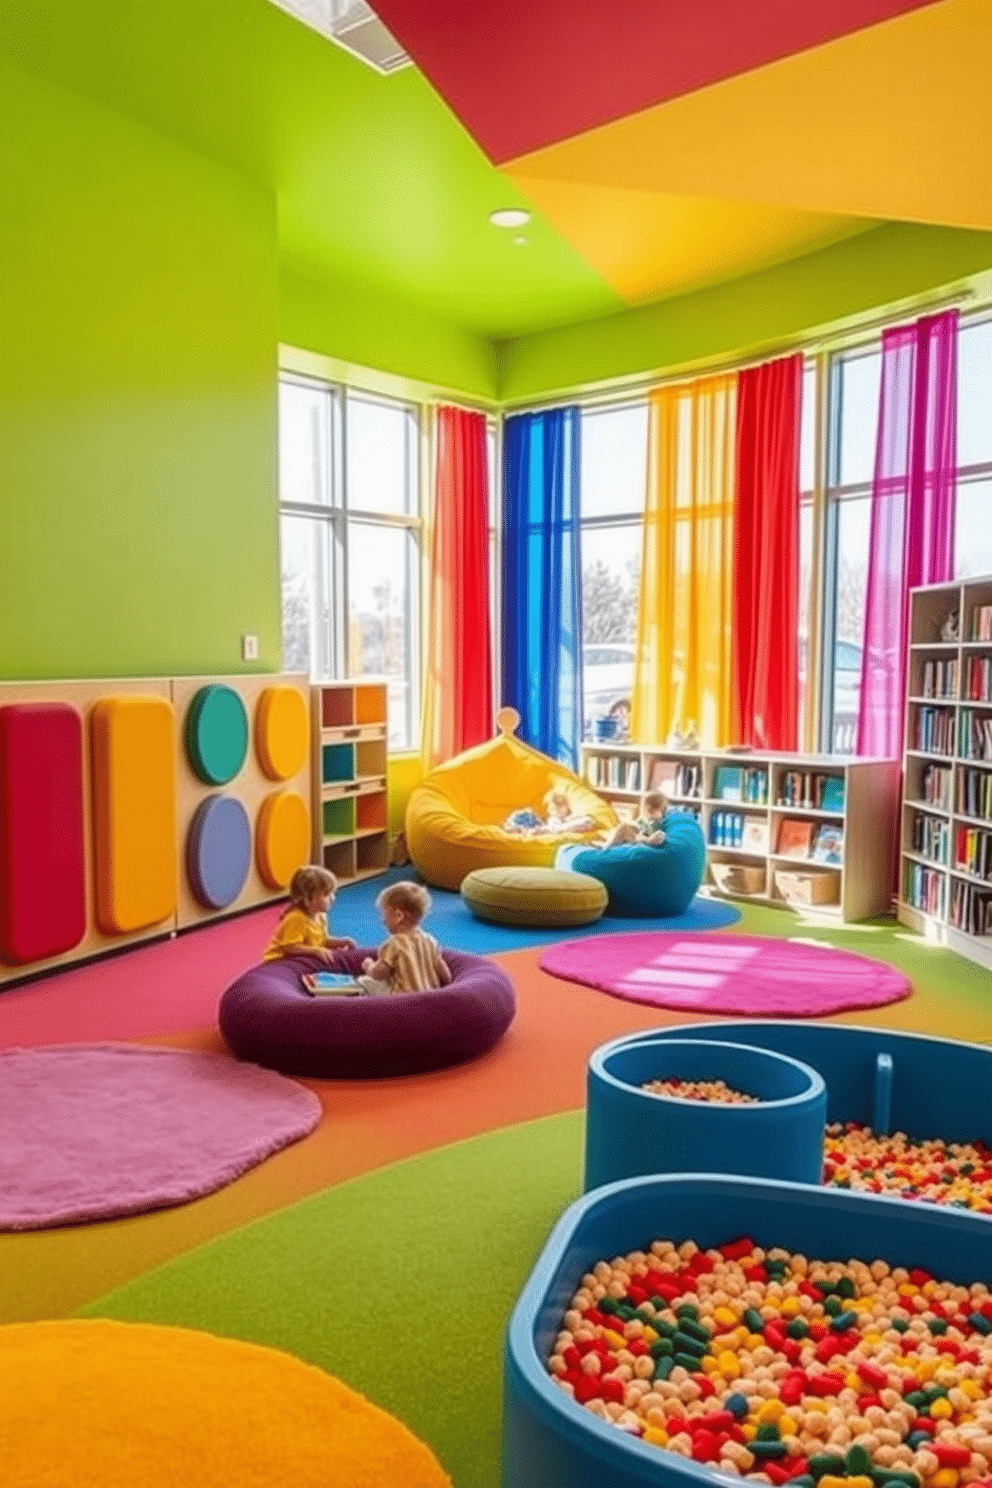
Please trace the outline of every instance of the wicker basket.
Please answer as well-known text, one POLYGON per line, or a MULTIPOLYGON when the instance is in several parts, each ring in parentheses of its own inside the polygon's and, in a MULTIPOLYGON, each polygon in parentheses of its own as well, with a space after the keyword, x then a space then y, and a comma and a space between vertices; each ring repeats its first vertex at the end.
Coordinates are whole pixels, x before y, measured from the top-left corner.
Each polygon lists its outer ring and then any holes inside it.
POLYGON ((766 891, 766 872, 764 868, 752 864, 716 862, 710 862, 709 868, 714 884, 722 893, 733 896, 749 896, 764 895, 766 891))
POLYGON ((787 902, 804 906, 821 905, 837 905, 840 900, 840 871, 825 869, 807 869, 799 871, 776 870, 774 876, 777 893, 787 902))

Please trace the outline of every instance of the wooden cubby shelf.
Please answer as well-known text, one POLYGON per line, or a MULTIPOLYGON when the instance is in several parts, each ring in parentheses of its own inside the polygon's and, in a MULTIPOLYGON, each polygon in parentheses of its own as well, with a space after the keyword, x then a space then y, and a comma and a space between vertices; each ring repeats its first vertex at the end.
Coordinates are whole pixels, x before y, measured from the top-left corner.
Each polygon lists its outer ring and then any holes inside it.
POLYGON ((713 889, 728 896, 831 914, 847 922, 891 913, 891 884, 899 790, 899 761, 755 751, 683 750, 651 745, 618 745, 607 742, 582 745, 582 773, 593 789, 616 804, 622 815, 650 789, 664 790, 673 808, 691 811, 699 821, 706 839, 708 878, 713 889))
POLYGON ((314 813, 313 861, 322 863, 343 882, 384 873, 389 863, 387 774, 388 762, 387 685, 362 679, 317 683, 312 686, 312 780, 314 801, 320 804, 314 813))
POLYGON ((992 575, 950 583, 918 587, 910 593, 898 912, 899 921, 992 970, 992 575), (956 616, 957 640, 944 639, 950 616, 956 616))

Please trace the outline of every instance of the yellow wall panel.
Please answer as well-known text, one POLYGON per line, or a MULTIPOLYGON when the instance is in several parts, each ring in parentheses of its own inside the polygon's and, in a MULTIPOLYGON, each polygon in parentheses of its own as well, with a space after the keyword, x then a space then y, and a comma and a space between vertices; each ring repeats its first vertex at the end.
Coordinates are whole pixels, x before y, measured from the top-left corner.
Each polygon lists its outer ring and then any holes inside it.
POLYGON ((173 708, 167 700, 151 697, 118 696, 100 699, 91 713, 95 890, 96 921, 104 934, 124 934, 167 921, 176 911, 176 795, 173 708))

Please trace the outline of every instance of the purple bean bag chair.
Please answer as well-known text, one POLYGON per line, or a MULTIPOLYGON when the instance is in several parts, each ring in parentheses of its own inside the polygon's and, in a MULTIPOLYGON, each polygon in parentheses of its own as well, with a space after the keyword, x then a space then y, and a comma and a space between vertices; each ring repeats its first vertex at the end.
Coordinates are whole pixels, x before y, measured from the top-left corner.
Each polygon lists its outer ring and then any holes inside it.
MULTIPOLYGON (((430 1071, 476 1058, 495 1045, 512 1022, 516 1009, 514 987, 504 972, 490 960, 446 950, 445 957, 454 977, 448 988, 396 996, 315 998, 302 991, 300 973, 328 969, 317 957, 302 956, 262 963, 244 972, 222 995, 219 1010, 220 1031, 234 1055, 289 1075, 319 1078, 372 1078, 430 1071)), ((375 953, 375 948, 338 952, 338 968, 359 973, 363 957, 375 953)))

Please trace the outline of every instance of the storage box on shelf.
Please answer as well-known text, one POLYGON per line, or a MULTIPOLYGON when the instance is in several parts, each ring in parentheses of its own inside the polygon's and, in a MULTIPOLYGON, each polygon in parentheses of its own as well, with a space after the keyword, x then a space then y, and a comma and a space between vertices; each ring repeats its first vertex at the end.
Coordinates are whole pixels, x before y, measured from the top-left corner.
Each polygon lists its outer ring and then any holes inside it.
POLYGON ((951 946, 956 951, 992 969, 992 576, 919 588, 911 591, 908 633, 906 715, 898 913, 901 921, 951 946))
POLYGON ((899 784, 898 761, 778 753, 681 750, 651 745, 616 745, 605 742, 582 745, 583 773, 590 784, 623 812, 635 809, 644 790, 663 789, 676 809, 691 810, 700 820, 707 842, 709 873, 713 885, 721 894, 832 911, 846 921, 889 913, 899 784))
POLYGON ((343 881, 383 873, 389 862, 387 795, 387 687, 385 682, 355 679, 315 684, 312 688, 312 749, 314 857, 343 881))

